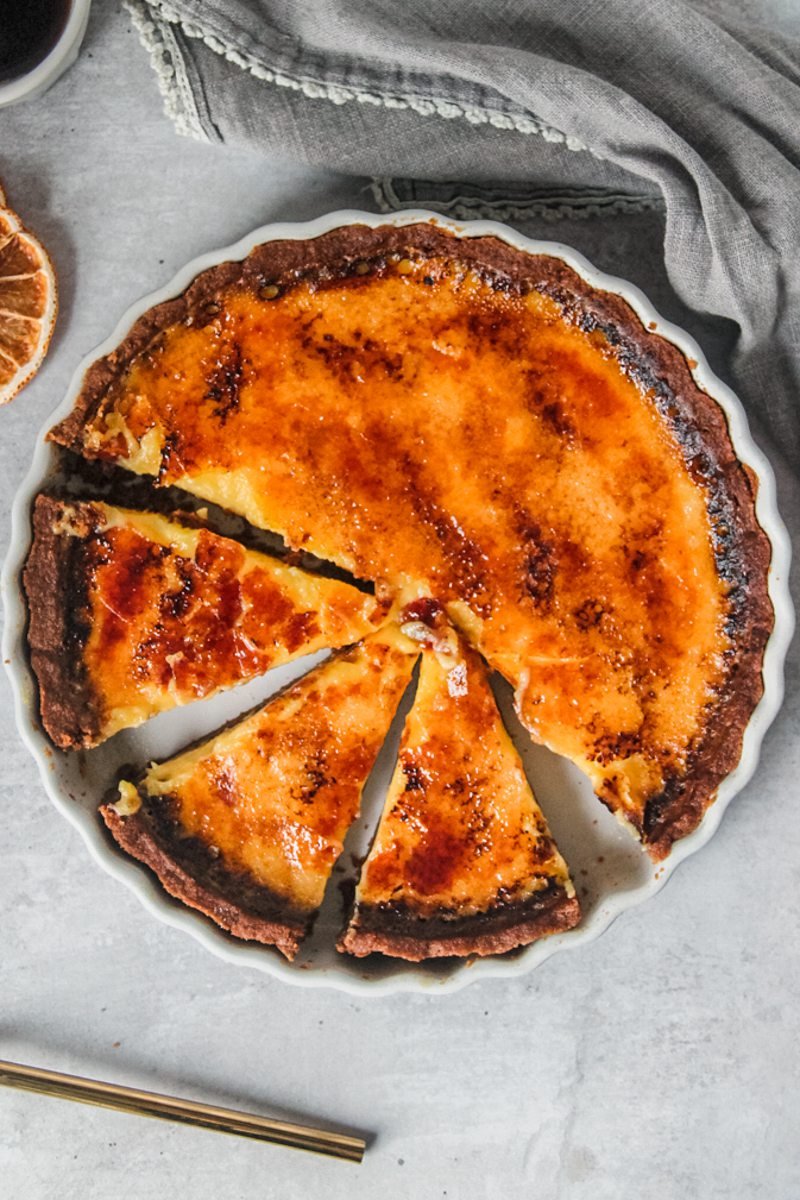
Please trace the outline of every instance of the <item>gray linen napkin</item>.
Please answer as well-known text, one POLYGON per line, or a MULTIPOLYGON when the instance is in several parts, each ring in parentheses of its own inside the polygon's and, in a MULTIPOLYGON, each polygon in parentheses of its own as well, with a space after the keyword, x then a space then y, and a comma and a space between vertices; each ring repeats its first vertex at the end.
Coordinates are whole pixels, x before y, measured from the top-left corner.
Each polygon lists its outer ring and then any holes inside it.
POLYGON ((529 232, 575 244, 600 266, 639 283, 665 315, 693 329, 719 372, 731 378, 763 437, 765 430, 794 467, 800 466, 800 252, 800 41, 742 18, 733 1, 592 0, 374 0, 125 0, 156 67, 167 110, 180 131, 209 141, 246 143, 270 154, 373 177, 375 196, 384 208, 418 203, 463 215, 495 215, 529 232))

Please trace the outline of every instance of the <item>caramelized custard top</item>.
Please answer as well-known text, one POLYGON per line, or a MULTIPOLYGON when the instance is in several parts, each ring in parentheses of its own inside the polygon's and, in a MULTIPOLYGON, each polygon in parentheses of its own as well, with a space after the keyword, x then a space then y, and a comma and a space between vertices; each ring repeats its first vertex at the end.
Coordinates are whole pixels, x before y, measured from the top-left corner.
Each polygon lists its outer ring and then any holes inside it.
POLYGON ((625 374, 601 331, 584 332, 544 293, 507 291, 448 257, 380 260, 345 278, 253 290, 234 284, 222 290, 203 316, 163 330, 117 381, 83 434, 84 450, 207 497, 364 578, 377 580, 403 601, 432 596, 491 663, 515 684, 521 716, 534 736, 582 765, 606 801, 641 829, 645 802, 683 769, 724 673, 726 588, 716 568, 707 500, 650 395, 625 374))

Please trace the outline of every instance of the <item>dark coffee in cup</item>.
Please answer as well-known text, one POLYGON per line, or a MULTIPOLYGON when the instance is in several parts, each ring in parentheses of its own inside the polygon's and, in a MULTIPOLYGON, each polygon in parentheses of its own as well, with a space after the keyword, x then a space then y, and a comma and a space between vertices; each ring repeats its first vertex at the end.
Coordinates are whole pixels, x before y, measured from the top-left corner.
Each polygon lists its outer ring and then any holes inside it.
POLYGON ((19 78, 25 75, 45 59, 55 46, 63 33, 72 7, 72 0, 0 0, 0 83, 19 78))

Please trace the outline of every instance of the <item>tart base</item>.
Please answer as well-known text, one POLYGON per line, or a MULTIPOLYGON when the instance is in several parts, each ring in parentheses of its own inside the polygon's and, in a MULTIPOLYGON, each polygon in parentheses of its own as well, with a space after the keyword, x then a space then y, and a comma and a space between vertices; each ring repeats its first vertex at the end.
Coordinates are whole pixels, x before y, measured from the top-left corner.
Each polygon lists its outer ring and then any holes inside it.
POLYGON ((501 954, 526 945, 548 935, 566 931, 578 923, 581 915, 579 902, 576 897, 569 897, 564 888, 548 886, 521 903, 470 916, 436 915, 424 919, 406 909, 372 906, 360 906, 337 944, 338 951, 362 958, 376 952, 389 956, 416 962, 431 958, 444 957, 487 956, 501 954))
MULTIPOLYGON (((150 868, 168 893, 184 904, 201 912, 235 937, 274 946, 290 961, 295 957, 301 942, 308 933, 314 914, 301 914, 291 909, 285 900, 261 886, 216 864, 214 869, 221 882, 224 878, 225 897, 214 887, 211 879, 203 879, 197 869, 191 874, 178 860, 173 852, 156 838, 143 808, 130 816, 120 816, 110 802, 100 807, 100 813, 114 840, 129 854, 150 868), (248 902, 257 904, 261 912, 253 911, 248 902)), ((194 840, 186 839, 187 846, 194 840)))
POLYGON ((32 668, 38 683, 42 722, 48 735, 59 749, 78 749, 93 745, 99 736, 102 715, 93 689, 86 675, 73 667, 86 640, 87 630, 81 626, 81 613, 85 601, 80 558, 80 539, 59 534, 56 528, 64 505, 52 497, 41 495, 36 500, 33 516, 33 542, 23 573, 23 585, 28 603, 29 618, 28 639, 32 668))

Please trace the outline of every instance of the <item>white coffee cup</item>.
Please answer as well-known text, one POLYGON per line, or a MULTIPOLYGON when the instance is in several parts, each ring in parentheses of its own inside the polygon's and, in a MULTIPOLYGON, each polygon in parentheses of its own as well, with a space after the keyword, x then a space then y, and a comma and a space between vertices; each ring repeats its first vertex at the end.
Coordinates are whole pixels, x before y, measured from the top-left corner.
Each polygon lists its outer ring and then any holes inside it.
POLYGON ((43 59, 23 74, 0 83, 0 108, 17 102, 35 97, 47 90, 76 60, 87 27, 91 0, 72 0, 70 10, 63 30, 56 43, 43 59))

